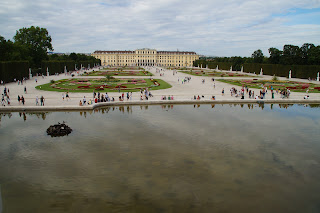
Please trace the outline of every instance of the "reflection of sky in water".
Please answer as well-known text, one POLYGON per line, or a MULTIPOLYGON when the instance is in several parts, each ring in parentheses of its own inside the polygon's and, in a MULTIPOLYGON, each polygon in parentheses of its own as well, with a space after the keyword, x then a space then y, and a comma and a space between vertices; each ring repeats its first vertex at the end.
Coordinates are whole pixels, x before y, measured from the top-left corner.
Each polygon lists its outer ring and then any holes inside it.
MULTIPOLYGON (((286 110, 285 108, 281 108, 277 107, 273 108, 272 111, 275 112, 281 113, 281 116, 284 117, 293 117, 291 116, 300 117, 305 117, 316 120, 317 118, 319 121, 319 117, 314 115, 317 114, 319 112, 319 108, 318 107, 316 108, 308 107, 310 106, 300 105, 295 104, 289 106, 290 110, 286 110), (293 111, 294 113, 294 114, 292 113, 293 111)), ((272 110, 268 107, 266 107, 265 110, 272 110)), ((266 106, 268 106, 267 104, 266 106)))
POLYGON ((24 210, 44 212, 52 210, 58 212, 68 211, 89 212, 99 212, 108 210, 146 212, 176 211, 183 212, 241 211, 270 212, 276 209, 282 212, 316 212, 320 210, 319 202, 320 152, 318 124, 320 117, 319 108, 307 108, 297 105, 282 110, 276 105, 265 105, 263 110, 256 105, 252 108, 229 105, 203 105, 199 106, 187 105, 176 105, 172 106, 143 106, 107 108, 104 112, 80 112, 58 112, 46 114, 45 120, 34 115, 26 114, 27 119, 25 123, 18 113, 13 113, 11 118, 2 117, 0 131, 1 138, 0 149, 0 182, 4 207, 4 212, 22 212, 22 205, 24 210), (74 130, 68 137, 52 138, 44 133, 50 124, 65 121, 74 130))

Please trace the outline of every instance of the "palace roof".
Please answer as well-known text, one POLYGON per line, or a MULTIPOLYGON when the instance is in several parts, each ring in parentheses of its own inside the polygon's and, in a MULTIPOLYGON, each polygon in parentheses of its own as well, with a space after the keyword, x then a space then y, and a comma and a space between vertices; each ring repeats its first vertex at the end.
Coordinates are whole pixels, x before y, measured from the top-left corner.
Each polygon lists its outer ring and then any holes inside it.
MULTIPOLYGON (((180 51, 157 51, 157 54, 162 54, 179 55, 196 55, 196 52, 180 51)), ((117 51, 119 50, 113 51, 104 51, 98 50, 93 53, 94 54, 135 54, 135 51, 117 51)))

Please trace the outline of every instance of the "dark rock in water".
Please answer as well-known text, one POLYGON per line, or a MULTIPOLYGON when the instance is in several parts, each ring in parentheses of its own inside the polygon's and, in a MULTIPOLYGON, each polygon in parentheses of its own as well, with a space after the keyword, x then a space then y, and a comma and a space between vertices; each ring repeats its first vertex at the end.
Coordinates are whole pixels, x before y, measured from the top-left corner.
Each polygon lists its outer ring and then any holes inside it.
POLYGON ((58 124, 52 125, 47 129, 47 134, 51 136, 51 137, 55 137, 64 136, 70 134, 72 131, 72 129, 64 123, 60 124, 59 122, 58 124))

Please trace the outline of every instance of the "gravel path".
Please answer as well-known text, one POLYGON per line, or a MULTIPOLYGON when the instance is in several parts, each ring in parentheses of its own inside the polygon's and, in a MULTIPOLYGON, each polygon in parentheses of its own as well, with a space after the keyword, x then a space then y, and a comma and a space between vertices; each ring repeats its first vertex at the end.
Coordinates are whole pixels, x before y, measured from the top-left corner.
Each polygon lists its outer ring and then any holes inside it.
MULTIPOLYGON (((241 98, 232 97, 230 94, 230 89, 234 87, 241 90, 241 87, 228 84, 217 81, 212 82, 212 77, 195 76, 169 70, 159 67, 146 67, 144 68, 154 74, 153 78, 157 79, 161 79, 172 85, 172 88, 160 90, 151 91, 154 96, 148 100, 156 101, 160 101, 163 95, 169 96, 174 96, 174 100, 188 101, 193 99, 194 95, 202 97, 201 100, 210 100, 213 95, 217 101, 233 101, 238 102, 241 98), (186 77, 191 77, 191 81, 184 83, 181 81, 186 77), (224 88, 226 94, 222 95, 222 90, 224 88), (205 81, 203 84, 203 78, 205 81)), ((57 76, 34 77, 20 85, 16 83, 9 83, 0 87, 2 93, 5 86, 10 91, 9 94, 11 101, 10 106, 14 107, 18 106, 25 107, 36 106, 36 96, 40 97, 44 95, 45 101, 45 106, 55 107, 72 106, 78 106, 80 101, 85 95, 87 100, 88 101, 93 98, 93 93, 69 93, 71 100, 62 100, 62 92, 45 91, 34 89, 38 85, 45 84, 50 82, 50 80, 57 80, 69 78, 73 78, 69 75, 61 74, 57 76), (25 105, 19 104, 17 97, 19 95, 23 95, 25 99, 25 105), (24 87, 27 87, 27 94, 24 93, 24 87), (37 84, 35 80, 37 77, 37 84)), ((302 100, 307 93, 302 93, 292 92, 289 99, 292 100, 302 100)), ((309 93, 310 100, 316 100, 320 101, 320 93, 309 93)), ((132 102, 136 101, 140 101, 140 92, 133 92, 132 102)), ((108 93, 110 97, 114 97, 117 102, 119 94, 117 91, 112 93, 108 93)), ((74 78, 97 78, 96 76, 90 77, 84 77, 76 75, 74 78)), ((300 79, 292 79, 290 80, 305 82, 309 82, 308 80, 300 79)), ((273 76, 264 76, 258 79, 271 79, 273 76)), ((266 100, 271 100, 271 93, 269 92, 266 96, 266 100)), ((275 100, 281 100, 280 94, 275 94, 275 100)), ((252 89, 255 94, 259 94, 259 89, 252 89)), ((150 77, 136 76, 133 78, 148 78, 150 77)), ((119 76, 119 78, 131 78, 127 76, 119 76)), ((0 106, 0 109, 4 107, 8 108, 7 104, 6 106, 0 106)), ((278 78, 281 80, 288 80, 285 78, 278 78)), ((246 94, 244 99, 248 99, 248 95, 246 94)), ((319 84, 320 82, 313 81, 311 82, 319 84)), ((256 78, 253 74, 251 78, 256 78)), ((241 79, 237 77, 232 79, 241 79)), ((215 79, 219 79, 219 77, 215 77, 215 79)), ((247 76, 246 79, 250 79, 247 76)))

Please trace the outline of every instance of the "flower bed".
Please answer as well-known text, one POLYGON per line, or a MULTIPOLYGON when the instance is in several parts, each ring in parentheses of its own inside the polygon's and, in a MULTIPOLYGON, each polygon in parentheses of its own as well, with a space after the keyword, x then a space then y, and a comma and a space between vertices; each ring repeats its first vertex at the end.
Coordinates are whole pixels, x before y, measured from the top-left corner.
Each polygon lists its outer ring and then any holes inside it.
POLYGON ((239 86, 247 86, 251 88, 256 88, 261 89, 265 87, 276 89, 289 89, 293 92, 303 92, 307 90, 305 89, 309 89, 309 92, 313 93, 314 92, 318 93, 319 90, 320 92, 320 86, 312 83, 305 83, 289 81, 277 81, 263 80, 259 80, 259 81, 254 79, 252 80, 244 80, 238 81, 240 80, 235 80, 229 79, 231 80, 222 79, 218 79, 218 81, 221 81, 225 83, 228 83, 239 86))
POLYGON ((161 79, 158 83, 157 79, 129 79, 125 78, 121 79, 117 78, 116 81, 111 81, 105 78, 99 78, 93 79, 75 79, 69 80, 55 81, 54 83, 50 83, 38 86, 37 89, 43 90, 54 91, 62 91, 85 92, 91 92, 95 90, 104 91, 112 91, 120 89, 123 90, 137 91, 140 88, 151 88, 149 87, 155 88, 160 86, 161 87, 156 89, 164 89, 170 87, 170 85, 160 85, 161 79))
POLYGON ((76 88, 82 88, 80 89, 89 88, 91 87, 87 85, 88 86, 81 85, 83 86, 79 86, 76 88))

